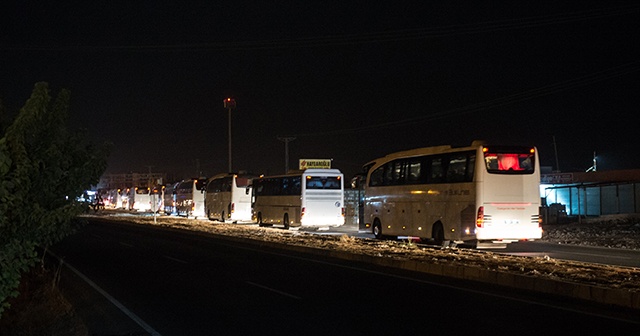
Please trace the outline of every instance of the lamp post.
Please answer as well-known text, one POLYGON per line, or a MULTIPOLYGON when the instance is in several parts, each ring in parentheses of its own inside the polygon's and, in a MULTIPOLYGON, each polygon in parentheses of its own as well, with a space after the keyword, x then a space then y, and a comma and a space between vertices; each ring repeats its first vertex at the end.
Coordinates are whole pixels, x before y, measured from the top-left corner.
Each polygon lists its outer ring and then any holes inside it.
POLYGON ((223 102, 224 108, 228 109, 228 173, 232 173, 232 146, 231 125, 231 111, 236 107, 236 103, 235 99, 229 98, 227 98, 223 100, 223 102))
POLYGON ((278 137, 278 140, 283 141, 285 144, 285 174, 287 174, 289 170, 289 152, 288 143, 296 139, 295 137, 278 137))

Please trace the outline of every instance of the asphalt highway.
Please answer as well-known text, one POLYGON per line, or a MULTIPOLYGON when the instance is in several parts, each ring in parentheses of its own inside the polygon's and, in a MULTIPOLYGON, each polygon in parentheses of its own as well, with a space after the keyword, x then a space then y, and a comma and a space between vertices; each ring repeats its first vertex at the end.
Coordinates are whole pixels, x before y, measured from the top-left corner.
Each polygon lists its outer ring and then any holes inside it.
POLYGON ((494 285, 427 275, 341 260, 336 260, 211 238, 205 234, 147 226, 90 221, 90 225, 51 248, 53 254, 64 262, 61 286, 95 335, 343 335, 395 335, 409 333, 423 334, 437 332, 458 333, 539 335, 543 333, 562 334, 607 334, 614 330, 630 330, 639 326, 640 322, 637 312, 586 302, 499 287, 494 285))

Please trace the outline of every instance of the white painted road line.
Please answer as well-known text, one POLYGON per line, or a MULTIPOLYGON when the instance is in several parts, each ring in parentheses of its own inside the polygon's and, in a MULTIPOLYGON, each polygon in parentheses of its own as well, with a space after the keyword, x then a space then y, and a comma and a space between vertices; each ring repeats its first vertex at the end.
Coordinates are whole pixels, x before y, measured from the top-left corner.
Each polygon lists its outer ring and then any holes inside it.
POLYGON ((245 281, 247 284, 264 289, 269 291, 274 292, 281 295, 289 297, 294 299, 301 300, 301 297, 296 296, 292 294, 291 294, 278 290, 262 285, 254 283, 249 281, 245 281))
POLYGON ((186 264, 188 264, 188 262, 183 260, 179 259, 164 255, 164 257, 170 260, 181 263, 186 264))
POLYGON ((48 253, 55 257, 62 264, 72 271, 93 288, 102 295, 114 305, 151 335, 154 336, 161 336, 161 334, 155 330, 140 318, 128 309, 87 277, 69 264, 64 262, 63 260, 52 252, 48 250, 48 253))

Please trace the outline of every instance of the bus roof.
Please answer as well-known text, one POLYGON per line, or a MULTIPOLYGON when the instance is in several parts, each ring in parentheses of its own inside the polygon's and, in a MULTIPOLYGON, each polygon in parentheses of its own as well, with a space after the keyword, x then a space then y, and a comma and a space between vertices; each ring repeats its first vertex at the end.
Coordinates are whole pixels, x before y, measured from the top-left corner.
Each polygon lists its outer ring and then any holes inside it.
POLYGON ((459 147, 450 145, 442 145, 426 147, 417 148, 403 151, 396 152, 388 154, 383 157, 367 162, 364 166, 370 165, 374 165, 378 161, 387 161, 394 158, 401 157, 408 157, 421 155, 428 154, 434 154, 445 153, 451 151, 462 151, 476 148, 481 145, 485 144, 485 142, 481 140, 474 140, 471 145, 467 146, 463 146, 459 147))
POLYGON ((217 174, 208 179, 208 181, 212 181, 218 179, 232 176, 236 176, 241 177, 248 178, 252 179, 258 177, 254 175, 249 173, 219 173, 221 174, 217 174))
POLYGON ((291 170, 286 174, 262 176, 262 178, 273 178, 277 177, 296 176, 300 176, 304 174, 309 174, 322 175, 324 174, 329 175, 333 175, 342 174, 342 172, 338 169, 329 169, 315 168, 311 168, 313 169, 299 170, 291 170))

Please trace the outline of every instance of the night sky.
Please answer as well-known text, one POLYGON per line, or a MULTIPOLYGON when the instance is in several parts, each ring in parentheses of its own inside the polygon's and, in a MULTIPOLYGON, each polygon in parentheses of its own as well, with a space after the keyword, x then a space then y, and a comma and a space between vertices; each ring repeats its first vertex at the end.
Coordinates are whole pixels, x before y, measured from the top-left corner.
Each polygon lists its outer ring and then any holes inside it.
POLYGON ((71 128, 86 128, 93 142, 109 141, 114 144, 107 172, 166 172, 172 180, 228 171, 227 112, 223 107, 223 98, 232 97, 238 102, 232 116, 233 170, 246 170, 259 174, 284 173, 284 143, 277 137, 292 136, 297 138, 289 144, 290 167, 296 167, 299 158, 333 158, 333 166, 352 176, 368 161, 395 151, 442 144, 466 145, 475 139, 512 144, 530 144, 538 147, 542 165, 557 169, 554 142, 555 136, 560 171, 583 171, 591 166, 594 150, 598 158, 598 170, 640 168, 639 140, 640 66, 640 6, 637 2, 587 1, 570 3, 509 1, 500 5, 483 1, 193 1, 141 1, 3 1, 0 14, 0 98, 8 111, 16 113, 30 95, 35 82, 47 81, 54 94, 62 88, 71 90, 71 128))

